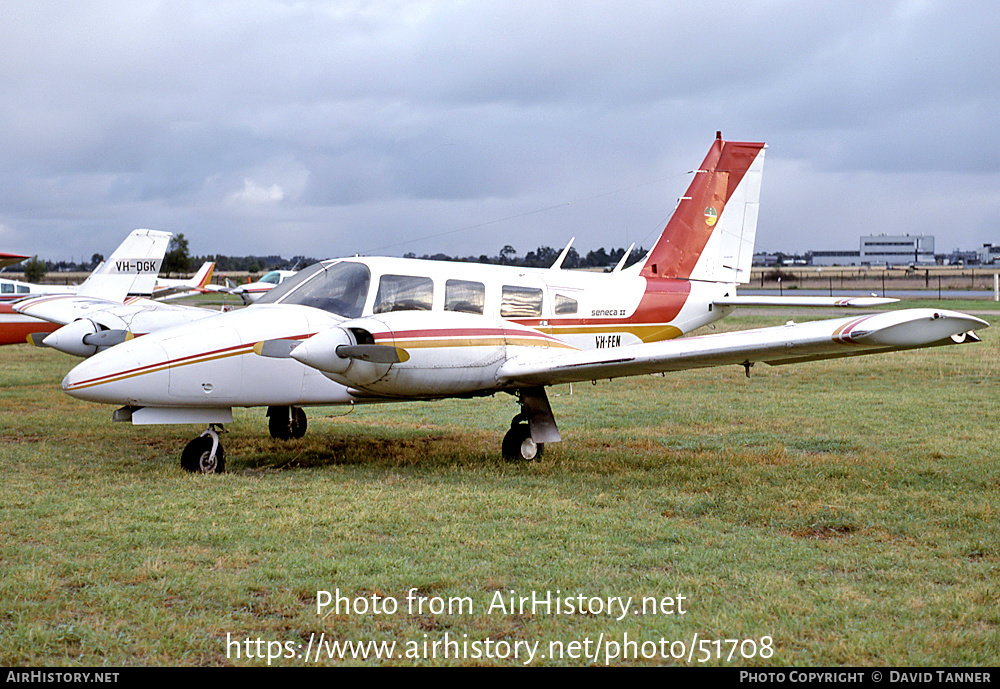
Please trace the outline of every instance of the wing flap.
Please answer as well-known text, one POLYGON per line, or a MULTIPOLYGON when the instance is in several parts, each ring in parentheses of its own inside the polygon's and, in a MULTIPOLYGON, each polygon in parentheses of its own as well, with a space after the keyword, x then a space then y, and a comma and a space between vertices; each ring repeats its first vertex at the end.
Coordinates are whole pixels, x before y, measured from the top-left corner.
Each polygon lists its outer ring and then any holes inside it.
POLYGON ((894 298, 866 297, 777 296, 735 296, 716 299, 713 303, 717 306, 764 306, 787 307, 840 307, 865 308, 886 305, 900 301, 894 298))
POLYGON ((743 331, 706 335, 624 347, 616 350, 595 350, 576 352, 540 359, 516 358, 505 363, 498 373, 498 379, 506 385, 547 385, 735 364, 746 365, 761 362, 777 365, 796 362, 845 357, 958 343, 964 333, 989 326, 984 320, 957 312, 928 309, 911 309, 856 317, 817 321, 743 331))

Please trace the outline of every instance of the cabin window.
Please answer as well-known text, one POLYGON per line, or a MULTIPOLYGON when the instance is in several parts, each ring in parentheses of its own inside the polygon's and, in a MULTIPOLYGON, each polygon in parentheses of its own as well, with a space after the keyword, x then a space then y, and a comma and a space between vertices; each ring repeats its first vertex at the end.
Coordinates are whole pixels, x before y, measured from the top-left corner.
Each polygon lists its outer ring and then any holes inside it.
POLYGON ((555 297, 554 305, 555 315, 569 315, 576 314, 578 310, 578 304, 576 300, 557 293, 555 297))
POLYGON ((479 314, 484 314, 485 292, 485 287, 483 283, 473 281, 457 280, 447 280, 445 287, 445 311, 452 311, 479 314))
POLYGON ((362 314, 370 284, 370 270, 363 264, 346 261, 327 264, 317 264, 284 281, 259 299, 256 304, 278 303, 303 305, 321 309, 346 318, 359 318, 362 314))
POLYGON ((431 278, 411 276, 386 274, 381 277, 375 304, 373 309, 374 313, 385 313, 395 311, 423 310, 431 310, 433 299, 433 283, 431 278))
POLYGON ((508 318, 535 318, 542 316, 542 304, 543 294, 542 289, 526 287, 505 285, 502 289, 501 317, 508 318))
POLYGON ((12 283, 8 283, 0 283, 0 292, 5 294, 10 293, 14 293, 14 286, 12 283))
POLYGON ((23 294, 30 293, 29 287, 25 285, 17 285, 16 288, 16 292, 19 294, 23 294))

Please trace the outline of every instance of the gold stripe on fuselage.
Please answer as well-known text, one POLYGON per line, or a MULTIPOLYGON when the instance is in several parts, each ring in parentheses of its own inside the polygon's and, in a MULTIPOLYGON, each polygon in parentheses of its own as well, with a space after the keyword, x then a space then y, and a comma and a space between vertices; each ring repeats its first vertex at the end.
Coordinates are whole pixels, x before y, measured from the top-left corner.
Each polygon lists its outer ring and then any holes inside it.
POLYGON ((566 348, 576 350, 578 349, 569 344, 556 339, 544 339, 528 337, 487 337, 485 338, 447 338, 395 339, 392 345, 406 349, 440 348, 487 346, 525 346, 566 348))
POLYGON ((575 325, 561 326, 557 325, 541 326, 535 326, 539 331, 557 338, 570 335, 597 335, 613 333, 628 333, 633 335, 644 343, 654 342, 672 339, 679 337, 684 333, 678 328, 668 324, 637 325, 631 324, 609 324, 599 325, 575 325))

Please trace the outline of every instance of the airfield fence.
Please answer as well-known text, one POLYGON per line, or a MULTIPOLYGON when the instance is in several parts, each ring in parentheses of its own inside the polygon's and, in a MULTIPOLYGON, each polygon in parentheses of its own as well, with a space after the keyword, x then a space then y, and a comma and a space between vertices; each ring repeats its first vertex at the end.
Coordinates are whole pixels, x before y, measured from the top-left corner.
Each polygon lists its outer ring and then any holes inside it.
POLYGON ((753 268, 749 289, 772 289, 782 292, 789 290, 828 290, 831 294, 839 290, 864 290, 880 294, 887 291, 906 290, 938 290, 943 295, 950 291, 992 291, 1000 270, 1000 266, 960 267, 944 266, 907 268, 863 267, 778 267, 753 268))

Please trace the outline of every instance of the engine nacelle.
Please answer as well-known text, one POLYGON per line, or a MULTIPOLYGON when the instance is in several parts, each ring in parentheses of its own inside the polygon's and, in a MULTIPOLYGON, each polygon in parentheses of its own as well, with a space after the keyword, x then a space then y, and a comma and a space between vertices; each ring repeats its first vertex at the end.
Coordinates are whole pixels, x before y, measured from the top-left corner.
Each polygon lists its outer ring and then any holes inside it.
POLYGON ((561 342, 536 330, 505 321, 472 314, 453 312, 400 311, 347 321, 306 340, 291 351, 291 356, 303 363, 323 371, 327 377, 350 388, 384 396, 424 398, 487 392, 497 389, 496 371, 515 352, 520 352, 526 347, 564 346, 561 342))
POLYGON ((350 332, 340 327, 334 327, 316 334, 294 347, 291 351, 290 356, 304 364, 330 374, 342 374, 351 366, 352 360, 337 354, 337 348, 342 345, 350 345, 356 343, 350 332))
POLYGON ((42 344, 47 346, 72 355, 86 358, 95 354, 103 349, 120 343, 131 337, 128 331, 124 328, 110 329, 102 326, 90 319, 84 318, 69 323, 54 331, 42 339, 42 344))

